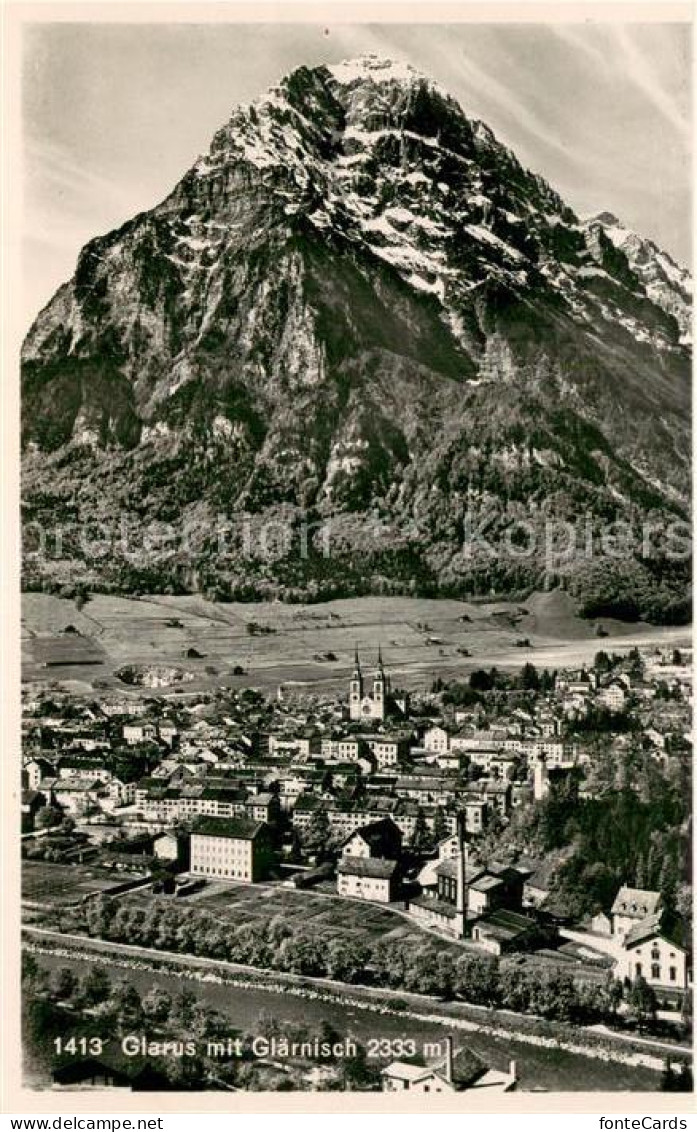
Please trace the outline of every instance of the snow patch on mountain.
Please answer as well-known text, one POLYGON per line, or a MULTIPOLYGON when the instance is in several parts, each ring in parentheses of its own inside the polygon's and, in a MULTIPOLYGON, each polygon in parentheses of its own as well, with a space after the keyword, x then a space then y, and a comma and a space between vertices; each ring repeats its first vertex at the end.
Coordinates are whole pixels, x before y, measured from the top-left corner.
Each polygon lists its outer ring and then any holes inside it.
POLYGON ((692 342, 692 307, 693 281, 689 271, 675 262, 670 255, 658 247, 653 241, 642 237, 626 226, 612 213, 602 212, 584 220, 584 227, 591 241, 601 230, 614 247, 625 255, 629 266, 643 285, 650 300, 675 318, 680 329, 680 340, 684 345, 692 342))

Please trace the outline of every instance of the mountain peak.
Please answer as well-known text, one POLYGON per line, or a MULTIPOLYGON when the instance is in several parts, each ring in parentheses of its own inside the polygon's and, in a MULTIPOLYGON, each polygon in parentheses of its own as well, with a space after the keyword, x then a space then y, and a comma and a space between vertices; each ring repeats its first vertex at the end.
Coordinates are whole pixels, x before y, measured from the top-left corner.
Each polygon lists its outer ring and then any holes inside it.
POLYGON ((692 332, 692 280, 689 271, 649 239, 641 236, 626 225, 611 212, 604 211, 585 219, 584 226, 589 232, 600 227, 606 238, 626 259, 628 266, 643 286, 646 294, 652 302, 672 316, 678 324, 681 344, 690 344, 692 332))
POLYGON ((370 80, 374 82, 431 82, 426 76, 406 61, 369 53, 341 61, 340 63, 328 65, 327 69, 334 80, 343 86, 358 81, 370 80))
POLYGON ((614 227, 623 228, 625 227, 617 217, 617 216, 608 211, 603 211, 587 218, 586 224, 599 224, 605 227, 614 227))
MULTIPOLYGON (((289 558, 272 584, 328 595, 340 575, 343 594, 375 575, 377 585, 479 586, 539 584, 541 562, 495 568, 462 555, 462 533, 470 508, 494 515, 502 532, 524 511, 567 521, 588 508, 602 520, 683 506, 689 469, 689 359, 686 342, 690 280, 650 243, 602 217, 584 226, 556 192, 436 85, 406 62, 369 55, 341 63, 297 68, 257 102, 237 108, 164 201, 83 248, 75 274, 37 318, 23 346, 23 399, 27 519, 47 526, 79 497, 79 529, 137 499, 138 515, 187 530, 190 519, 205 541, 170 568, 167 585, 202 585, 247 586, 248 565, 231 546, 229 561, 218 565, 207 516, 228 514, 337 516, 338 561, 325 577, 289 558), (371 542, 376 509, 394 525, 386 546, 371 542)), ((165 567, 155 551, 141 570, 121 559, 88 568, 112 586, 159 589, 165 567)))

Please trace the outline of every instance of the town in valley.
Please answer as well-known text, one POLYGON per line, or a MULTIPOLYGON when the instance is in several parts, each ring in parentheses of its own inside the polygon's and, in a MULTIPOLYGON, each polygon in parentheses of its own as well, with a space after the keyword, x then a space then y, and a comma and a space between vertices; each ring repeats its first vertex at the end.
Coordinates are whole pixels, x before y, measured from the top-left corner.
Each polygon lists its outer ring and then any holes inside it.
POLYGON ((21 838, 22 1040, 24 1084, 34 1090, 209 1093, 336 1092, 408 1096, 423 1111, 437 1095, 465 1094, 455 1109, 524 1108, 512 1094, 692 1092, 691 272, 689 23, 583 19, 568 31, 557 23, 438 18, 435 6, 426 21, 400 24, 237 22, 232 10, 214 24, 84 20, 77 36, 60 21, 28 20, 23 79, 26 277, 34 286, 21 353, 21 749, 12 761, 21 838))
POLYGON ((26 1056, 40 1088, 351 1089, 440 1093, 548 1087, 526 1068, 526 1053, 549 1045, 645 1072, 645 1089, 691 1088, 691 907, 689 830, 692 684, 691 648, 654 645, 617 652, 600 640, 593 661, 581 667, 538 668, 531 658, 515 668, 471 668, 406 692, 391 671, 389 649, 356 646, 343 692, 297 684, 269 688, 169 685, 156 670, 139 685, 77 690, 59 679, 31 680, 24 689, 21 813, 26 1056), (224 990, 240 995, 246 986, 277 1004, 229 1038, 236 1010, 224 1008, 224 990), (284 1014, 290 1000, 326 1003, 322 1017, 305 1024, 284 1014), (348 1018, 349 1006, 374 1024, 359 1032, 348 1018), (439 1016, 439 1029, 423 1041, 423 1016, 439 1016), (477 1043, 484 1034, 497 1034, 499 1046, 477 1043))

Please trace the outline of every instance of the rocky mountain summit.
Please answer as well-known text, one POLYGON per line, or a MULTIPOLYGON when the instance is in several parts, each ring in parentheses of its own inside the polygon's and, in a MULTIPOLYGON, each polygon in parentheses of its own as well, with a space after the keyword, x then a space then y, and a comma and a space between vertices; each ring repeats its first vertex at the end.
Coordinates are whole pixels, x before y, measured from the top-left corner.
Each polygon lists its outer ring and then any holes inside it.
POLYGON ((650 240, 643 238, 625 226, 612 213, 604 212, 585 220, 585 228, 589 235, 591 247, 595 237, 600 231, 619 250, 624 254, 632 271, 644 286, 647 295, 653 302, 675 318, 681 330, 681 343, 692 344, 692 278, 686 268, 682 267, 650 240))
POLYGON ((545 523, 585 521, 592 533, 619 519, 636 535, 647 518, 664 524, 686 517, 690 474, 689 275, 654 245, 628 232, 605 213, 583 223, 541 177, 525 169, 484 123, 472 119, 436 84, 403 63, 370 56, 332 66, 300 67, 256 103, 238 108, 164 202, 83 248, 74 275, 39 314, 24 343, 22 380, 25 520, 64 528, 61 561, 26 555, 26 584, 53 584, 69 578, 123 591, 199 588, 220 596, 279 595, 305 599, 361 592, 489 593, 562 582, 578 593, 587 608, 671 618, 684 614, 686 568, 667 563, 663 547, 614 559, 550 562, 541 544, 545 523), (120 531, 126 524, 137 545, 112 542, 108 554, 85 550, 85 529, 120 531), (467 544, 471 522, 486 523, 486 546, 467 544), (531 553, 509 552, 524 521, 531 553))

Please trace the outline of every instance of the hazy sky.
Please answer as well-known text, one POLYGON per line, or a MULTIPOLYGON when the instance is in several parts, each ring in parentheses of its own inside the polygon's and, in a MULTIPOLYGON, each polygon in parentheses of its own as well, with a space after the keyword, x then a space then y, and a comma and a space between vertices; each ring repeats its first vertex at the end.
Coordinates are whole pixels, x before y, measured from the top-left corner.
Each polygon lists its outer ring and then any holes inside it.
POLYGON ((42 24, 25 32, 23 113, 25 129, 24 302, 27 325, 60 283, 71 276, 82 244, 159 201, 202 152, 236 103, 255 99, 296 65, 336 61, 369 51, 405 59, 443 84, 469 115, 483 119, 528 168, 541 173, 580 214, 607 209, 685 263, 690 263, 690 32, 686 24, 433 25, 170 25, 42 24))

